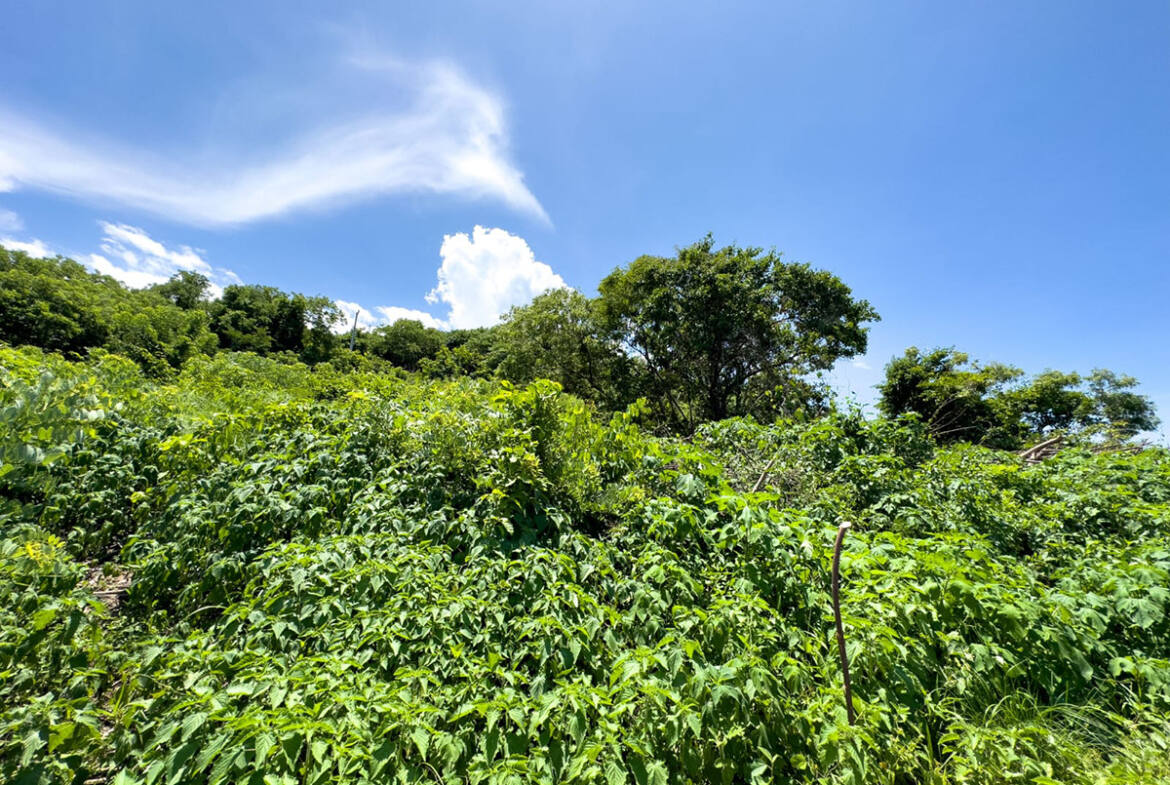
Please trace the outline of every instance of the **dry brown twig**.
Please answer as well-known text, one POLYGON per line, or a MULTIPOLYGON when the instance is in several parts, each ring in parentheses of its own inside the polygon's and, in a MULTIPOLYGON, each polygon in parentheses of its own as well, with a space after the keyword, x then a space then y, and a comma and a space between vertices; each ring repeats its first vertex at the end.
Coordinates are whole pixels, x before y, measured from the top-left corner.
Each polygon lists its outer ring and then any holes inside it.
POLYGON ((750 492, 754 493, 759 492, 763 486, 766 479, 780 456, 778 455, 772 458, 765 466, 757 481, 750 492))
POLYGON ((850 522, 842 522, 839 526, 835 544, 832 566, 832 577, 831 590, 836 629, 836 634, 844 687, 844 697, 847 711, 848 721, 851 726, 855 724, 855 714, 851 694, 851 684, 839 598, 840 570, 840 555, 846 531, 852 526, 850 522))
POLYGON ((1019 457, 1027 463, 1036 463, 1048 456, 1048 453, 1055 453, 1057 446, 1064 440, 1064 435, 1062 434, 1051 438, 1024 450, 1019 453, 1019 457))

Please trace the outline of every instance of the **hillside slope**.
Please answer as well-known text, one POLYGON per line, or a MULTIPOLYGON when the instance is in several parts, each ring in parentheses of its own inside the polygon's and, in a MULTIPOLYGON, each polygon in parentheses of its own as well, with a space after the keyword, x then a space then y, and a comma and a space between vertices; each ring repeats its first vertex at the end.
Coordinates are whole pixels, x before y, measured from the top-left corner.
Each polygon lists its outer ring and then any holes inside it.
POLYGON ((585 405, 544 381, 522 389, 476 381, 434 382, 283 364, 246 354, 191 359, 174 383, 149 382, 131 362, 101 353, 80 365, 32 350, 0 349, 0 778, 7 782, 227 783, 572 782, 1094 783, 1167 782, 1170 770, 1170 458, 1164 450, 1102 455, 1072 448, 1034 467, 991 449, 935 447, 913 420, 869 421, 847 414, 769 427, 738 419, 705 426, 689 441, 657 439, 638 430, 636 409, 599 423, 585 405), (847 724, 827 590, 832 541, 840 520, 853 522, 842 562, 843 606, 858 722, 847 724))

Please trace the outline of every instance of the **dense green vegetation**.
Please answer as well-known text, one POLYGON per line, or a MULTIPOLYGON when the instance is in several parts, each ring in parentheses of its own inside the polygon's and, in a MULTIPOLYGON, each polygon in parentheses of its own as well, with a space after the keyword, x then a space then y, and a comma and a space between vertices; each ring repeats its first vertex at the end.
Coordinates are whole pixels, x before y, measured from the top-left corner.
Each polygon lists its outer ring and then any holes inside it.
POLYGON ((943 443, 972 442, 1007 449, 1017 449, 1031 439, 1058 433, 1078 433, 1111 431, 1126 438, 1159 425, 1151 400, 1132 391, 1138 380, 1099 368, 1087 376, 1050 370, 1027 379, 1021 369, 998 363, 980 365, 954 349, 936 349, 925 353, 913 347, 887 365, 878 408, 887 416, 917 413, 935 439, 943 443))
POLYGON ((502 325, 492 329, 441 331, 408 319, 350 336, 334 334, 344 316, 329 299, 284 292, 269 286, 233 285, 211 300, 207 278, 186 270, 165 283, 134 292, 67 259, 43 260, 0 248, 0 283, 5 294, 0 340, 17 346, 26 344, 79 356, 96 347, 129 356, 154 378, 169 378, 192 354, 231 350, 295 358, 311 365, 327 361, 346 367, 382 362, 432 378, 497 377, 520 383, 547 377, 606 411, 620 411, 641 397, 649 402, 648 413, 661 428, 690 433, 700 422, 745 414, 767 417, 797 410, 822 410, 826 394, 805 377, 866 349, 866 324, 878 317, 868 302, 854 300, 848 287, 830 273, 783 262, 775 252, 731 246, 718 250, 709 236, 670 258, 644 256, 608 275, 594 300, 571 290, 549 292, 507 314, 502 325))
POLYGON ((832 401, 813 374, 863 350, 874 309, 834 277, 754 248, 714 248, 709 238, 668 258, 644 257, 606 277, 597 296, 551 291, 489 329, 443 332, 407 321, 346 337, 333 334, 339 315, 329 301, 259 286, 235 286, 210 299, 206 280, 188 272, 150 290, 129 290, 72 262, 1 252, 0 409, 0 781, 19 783, 631 783, 1162 783, 1170 781, 1170 452, 1126 440, 1157 421, 1131 379, 1100 370, 1087 377, 973 364, 955 350, 911 351, 888 365, 877 419, 832 401), (844 619, 857 724, 847 722, 828 588, 833 539, 842 520, 853 523, 842 558, 844 619), (1067 447, 1051 459, 1029 466, 1013 450, 1060 432, 1067 447))
POLYGON ((1076 447, 1033 467, 1009 454, 971 446, 937 447, 916 418, 868 421, 846 411, 803 423, 732 419, 701 426, 690 440, 652 437, 638 427, 639 406, 606 420, 547 381, 520 388, 472 379, 437 381, 284 363, 246 353, 191 358, 173 379, 151 382, 133 362, 101 353, 75 364, 33 349, 0 351, 3 382, 2 570, 0 580, 0 778, 9 782, 554 782, 1165 782, 1170 767, 1170 455, 1161 449, 1099 453, 1076 447), (844 609, 859 724, 846 723, 826 585, 833 531, 842 518, 855 522, 843 559, 844 609), (115 610, 102 589, 133 578, 115 610))

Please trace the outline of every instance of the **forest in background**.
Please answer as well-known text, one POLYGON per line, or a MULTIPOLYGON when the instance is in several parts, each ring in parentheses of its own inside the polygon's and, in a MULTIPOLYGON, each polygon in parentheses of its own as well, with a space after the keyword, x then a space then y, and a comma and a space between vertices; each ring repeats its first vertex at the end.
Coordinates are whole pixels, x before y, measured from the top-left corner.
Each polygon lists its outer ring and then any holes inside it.
MULTIPOLYGON (((231 285, 213 299, 207 277, 183 270, 164 283, 135 290, 66 258, 41 259, 0 247, 0 343, 33 346, 79 359, 96 347, 133 359, 149 378, 171 379, 189 358, 223 351, 250 352, 288 362, 327 363, 338 370, 417 373, 427 379, 496 378, 519 384, 548 378, 603 412, 620 411, 641 398, 648 402, 643 422, 662 432, 688 434, 702 423, 749 415, 765 423, 778 417, 817 417, 834 407, 833 394, 821 376, 837 362, 866 352, 868 327, 880 318, 875 309, 835 276, 757 248, 716 247, 710 235, 669 258, 642 256, 604 278, 594 299, 572 289, 551 290, 508 312, 497 326, 443 331, 409 319, 371 329, 344 331, 347 318, 333 301, 261 285, 231 285)), ((1047 370, 1032 376, 1002 363, 977 363, 953 348, 910 349, 887 365, 877 408, 886 417, 916 412, 936 439, 1015 449, 1056 433, 1110 432, 1124 438, 1156 428, 1159 422, 1150 399, 1135 392, 1137 379, 1102 368, 1087 374, 1047 370)))
POLYGON ((755 248, 716 248, 709 237, 669 258, 643 257, 607 276, 595 298, 560 289, 513 310, 493 329, 444 332, 406 321, 354 335, 334 333, 339 315, 330 301, 257 286, 229 287, 213 300, 204 281, 188 272, 153 288, 132 291, 73 262, 0 251, 0 493, 0 780, 17 783, 557 783, 938 783, 1163 783, 1170 779, 1170 453, 1135 440, 1158 421, 1133 379, 1111 371, 1026 373, 947 349, 911 350, 889 362, 874 418, 833 400, 816 373, 863 351, 876 311, 833 275, 755 248), (840 523, 851 523, 841 560, 841 603, 856 722, 846 712, 828 581, 840 523), (1016 451, 1062 434, 1065 449, 1035 464, 1016 451))

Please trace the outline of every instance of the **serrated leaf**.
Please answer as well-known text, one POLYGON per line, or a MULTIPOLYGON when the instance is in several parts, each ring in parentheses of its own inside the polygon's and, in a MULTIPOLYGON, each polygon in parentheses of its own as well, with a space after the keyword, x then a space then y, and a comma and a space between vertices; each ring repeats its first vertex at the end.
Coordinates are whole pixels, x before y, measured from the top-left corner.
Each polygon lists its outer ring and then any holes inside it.
POLYGON ((625 785, 627 781, 627 774, 623 765, 618 761, 611 759, 605 765, 604 771, 608 785, 625 785))
POLYGON ((255 758, 257 765, 263 763, 272 749, 276 746, 276 739, 272 734, 265 732, 257 736, 255 742, 255 758))
POLYGON ((181 728, 181 740, 185 742, 190 738, 193 733, 204 725, 208 717, 206 713, 202 712, 198 712, 188 716, 183 722, 181 728))
POLYGON ((421 727, 416 727, 410 734, 410 738, 414 743, 418 751, 420 757, 425 761, 430 742, 430 735, 428 731, 421 727))

